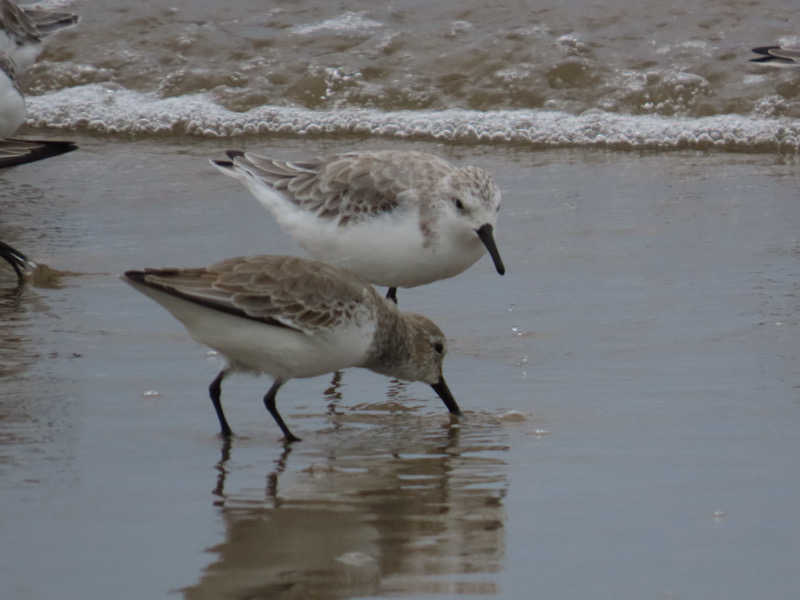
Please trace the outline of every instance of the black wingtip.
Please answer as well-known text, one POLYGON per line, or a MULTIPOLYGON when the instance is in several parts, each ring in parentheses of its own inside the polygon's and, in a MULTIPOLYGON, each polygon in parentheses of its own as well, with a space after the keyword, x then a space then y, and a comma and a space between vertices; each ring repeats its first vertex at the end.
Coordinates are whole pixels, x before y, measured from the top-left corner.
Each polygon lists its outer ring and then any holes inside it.
MULTIPOLYGON (((752 48, 752 52, 760 55, 769 56, 771 50, 779 49, 779 46, 771 45, 773 46, 763 46, 752 48)), ((757 59, 751 59, 754 60, 759 60, 757 59)))
POLYGON ((752 52, 760 56, 750 59, 750 62, 775 65, 792 65, 796 64, 796 61, 773 53, 773 51, 780 51, 783 47, 776 45, 764 46, 752 48, 752 52))
POLYGON ((227 149, 226 154, 231 160, 235 160, 237 158, 242 157, 246 154, 243 151, 239 150, 228 150, 227 149))
POLYGON ((67 153, 75 150, 79 147, 73 142, 66 141, 32 140, 13 138, 4 139, 1 149, 6 151, 0 153, 0 167, 9 167, 36 161, 67 153))
POLYGON ((213 164, 218 167, 223 168, 229 169, 233 167, 233 162, 225 160, 211 160, 212 164, 213 164))
POLYGON ((31 7, 20 7, 28 18, 32 20, 38 32, 44 36, 49 35, 61 29, 77 25, 80 20, 80 16, 72 13, 53 12, 33 6, 31 7))
POLYGON ((123 273, 123 277, 133 282, 138 283, 145 284, 145 272, 137 270, 130 270, 123 273))

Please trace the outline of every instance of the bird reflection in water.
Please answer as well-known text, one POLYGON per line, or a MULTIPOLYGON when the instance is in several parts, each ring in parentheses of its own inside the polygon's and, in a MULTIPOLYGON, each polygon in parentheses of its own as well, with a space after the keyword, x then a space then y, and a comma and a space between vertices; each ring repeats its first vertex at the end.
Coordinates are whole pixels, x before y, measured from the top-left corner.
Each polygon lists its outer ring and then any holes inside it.
MULTIPOLYGON (((217 471, 216 482, 211 494, 215 497, 213 502, 214 506, 222 507, 226 505, 227 496, 225 492, 226 480, 230 470, 228 466, 231 456, 233 438, 221 436, 220 459, 213 467, 217 471)), ((281 502, 278 496, 278 483, 279 475, 286 469, 287 459, 291 451, 291 444, 287 442, 283 446, 281 454, 274 462, 275 468, 266 475, 266 498, 271 500, 274 508, 278 508, 281 502)))
MULTIPOLYGON (((335 598, 369 595, 497 594, 496 573, 501 572, 505 550, 505 510, 503 504, 508 483, 504 429, 495 420, 473 415, 467 422, 449 422, 439 414, 421 413, 413 420, 405 412, 398 420, 381 411, 389 423, 378 427, 369 419, 358 428, 348 427, 314 436, 288 460, 291 446, 284 447, 267 468, 265 491, 261 495, 248 486, 228 490, 231 457, 237 452, 226 442, 216 466, 214 496, 226 535, 214 548, 215 558, 196 583, 183 591, 187 599, 220 597, 335 598)), ((402 394, 402 385, 393 386, 393 394, 402 394)))

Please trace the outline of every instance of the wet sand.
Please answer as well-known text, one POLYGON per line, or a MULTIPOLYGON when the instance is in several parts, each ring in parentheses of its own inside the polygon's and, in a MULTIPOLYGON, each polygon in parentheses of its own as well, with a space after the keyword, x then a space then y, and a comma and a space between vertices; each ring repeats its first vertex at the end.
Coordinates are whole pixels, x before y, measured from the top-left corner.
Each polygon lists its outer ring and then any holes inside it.
POLYGON ((0 536, 5 542, 0 568, 0 595, 5 598, 222 598, 481 597, 786 598, 800 589, 796 560, 800 490, 793 465, 800 446, 800 239, 799 166, 795 159, 770 155, 577 151, 532 152, 499 147, 401 143, 379 140, 111 141, 86 137, 77 153, 0 173, 0 238, 55 268, 84 274, 64 277, 58 287, 14 290, 14 273, 0 264, 0 536), (241 145, 290 158, 355 147, 424 149, 493 170, 505 194, 496 238, 509 272, 501 279, 486 257, 458 278, 399 294, 401 307, 434 318, 451 340, 445 375, 466 416, 455 423, 427 385, 398 383, 362 370, 287 384, 279 399, 282 414, 303 441, 287 451, 260 400, 270 380, 242 377, 226 382, 222 400, 236 436, 229 445, 221 441, 206 389, 220 365, 162 309, 126 286, 115 275, 129 267, 202 265, 242 253, 301 253, 242 186, 216 172, 204 161, 241 145))

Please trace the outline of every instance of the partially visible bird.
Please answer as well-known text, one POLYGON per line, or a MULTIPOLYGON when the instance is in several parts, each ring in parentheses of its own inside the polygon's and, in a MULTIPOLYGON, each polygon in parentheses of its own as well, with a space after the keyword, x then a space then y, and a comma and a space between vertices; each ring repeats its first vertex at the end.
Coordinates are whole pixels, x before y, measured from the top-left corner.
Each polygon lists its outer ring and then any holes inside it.
POLYGON ((749 61, 756 63, 772 67, 783 68, 796 68, 800 67, 800 47, 775 45, 773 46, 765 46, 753 48, 752 51, 760 56, 749 61))
POLYGON ((21 8, 9 0, 0 0, 0 168, 34 161, 68 152, 78 148, 73 142, 42 140, 31 140, 11 138, 25 120, 25 99, 18 80, 19 74, 35 62, 42 48, 42 37, 78 22, 78 16, 70 13, 53 12, 37 7, 21 8))
POLYGON ((78 23, 79 16, 72 13, 54 11, 38 6, 20 7, 10 0, 0 0, 0 52, 4 53, 10 57, 15 63, 20 72, 29 68, 37 59, 43 48, 43 38, 66 27, 72 26, 78 23))
POLYGON ((10 264, 16 273, 18 280, 18 285, 23 285, 26 279, 36 268, 37 264, 28 258, 24 253, 1 241, 0 242, 0 257, 10 264))
POLYGON ((60 271, 52 268, 45 264, 32 260, 22 252, 0 240, 0 258, 9 263, 17 275, 17 285, 20 287, 29 282, 38 287, 49 288, 59 287, 62 276, 70 276, 81 275, 81 273, 69 271, 60 271))

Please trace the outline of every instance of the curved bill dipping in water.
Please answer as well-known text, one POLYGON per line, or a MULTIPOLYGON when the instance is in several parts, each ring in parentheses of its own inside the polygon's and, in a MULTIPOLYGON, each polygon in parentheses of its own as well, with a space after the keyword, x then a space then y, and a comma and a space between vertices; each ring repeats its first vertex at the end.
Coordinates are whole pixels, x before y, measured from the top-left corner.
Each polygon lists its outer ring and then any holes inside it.
POLYGON ((462 415, 461 411, 447 385, 443 376, 437 383, 431 384, 432 388, 442 400, 450 412, 451 413, 457 415, 462 415))

